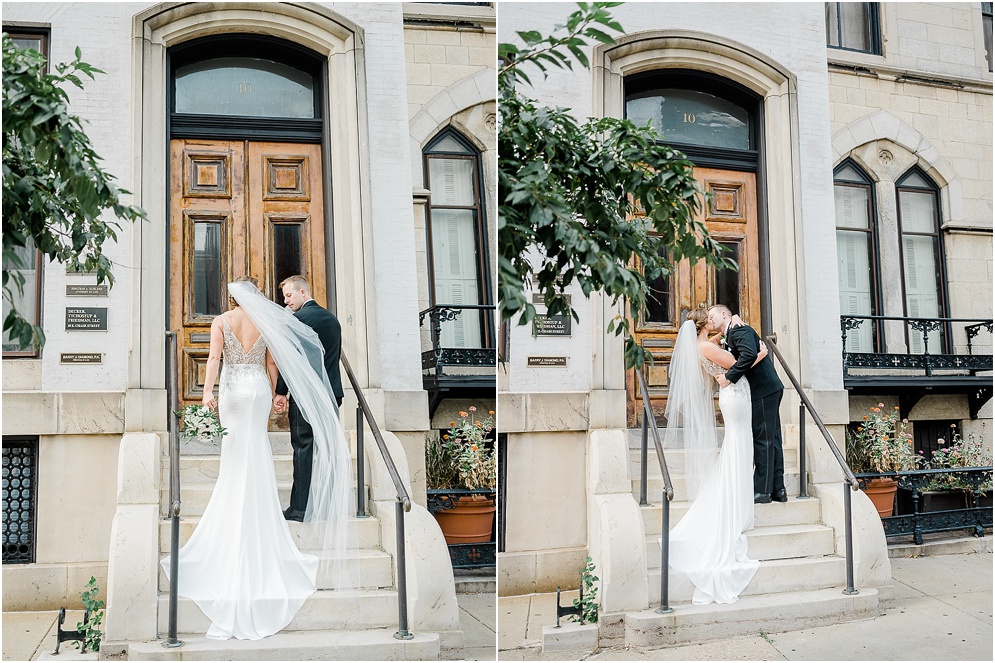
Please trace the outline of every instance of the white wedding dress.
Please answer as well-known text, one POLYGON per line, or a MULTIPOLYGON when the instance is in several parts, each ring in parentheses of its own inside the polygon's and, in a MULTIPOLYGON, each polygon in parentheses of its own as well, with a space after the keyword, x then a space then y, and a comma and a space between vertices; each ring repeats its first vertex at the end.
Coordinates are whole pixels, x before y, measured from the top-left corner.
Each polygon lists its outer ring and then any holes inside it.
MULTIPOLYGON (((228 434, 223 437, 219 473, 212 496, 192 536, 179 552, 179 595, 192 599, 213 623, 205 636, 214 639, 262 639, 286 627, 315 590, 319 558, 299 552, 282 512, 267 429, 272 396, 270 383, 265 368, 266 344, 262 335, 247 353, 225 320, 223 324, 224 341, 223 364, 219 386, 219 417, 228 434)), ((169 556, 160 562, 167 575, 170 569, 169 556)))
MULTIPOLYGON (((683 518, 670 532, 670 564, 673 569, 686 573, 694 585, 693 604, 734 603, 756 573, 760 562, 748 558, 746 533, 754 525, 752 405, 749 383, 743 378, 737 382, 719 390, 719 405, 725 424, 725 436, 717 459, 698 490, 698 495, 683 518)), ((702 367, 711 376, 724 373, 725 369, 698 354, 702 367)))

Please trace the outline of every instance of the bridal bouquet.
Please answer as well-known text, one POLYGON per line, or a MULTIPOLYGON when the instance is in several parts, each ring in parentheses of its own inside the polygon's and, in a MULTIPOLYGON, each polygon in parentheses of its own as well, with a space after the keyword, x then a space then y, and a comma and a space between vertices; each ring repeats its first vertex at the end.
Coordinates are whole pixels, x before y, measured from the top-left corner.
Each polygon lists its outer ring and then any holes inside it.
POLYGON ((227 430, 221 426, 218 415, 209 408, 203 405, 188 405, 176 414, 181 418, 180 432, 183 438, 190 439, 197 439, 204 442, 210 442, 215 438, 227 435, 227 430))

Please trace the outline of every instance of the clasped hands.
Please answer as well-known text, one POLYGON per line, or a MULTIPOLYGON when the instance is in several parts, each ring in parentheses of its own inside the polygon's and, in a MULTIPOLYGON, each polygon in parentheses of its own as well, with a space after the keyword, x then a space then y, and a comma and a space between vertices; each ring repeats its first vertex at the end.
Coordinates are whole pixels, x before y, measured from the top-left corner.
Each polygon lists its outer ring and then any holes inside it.
POLYGON ((273 401, 273 407, 275 412, 280 413, 284 412, 287 408, 288 404, 288 396, 286 395, 274 394, 273 401))

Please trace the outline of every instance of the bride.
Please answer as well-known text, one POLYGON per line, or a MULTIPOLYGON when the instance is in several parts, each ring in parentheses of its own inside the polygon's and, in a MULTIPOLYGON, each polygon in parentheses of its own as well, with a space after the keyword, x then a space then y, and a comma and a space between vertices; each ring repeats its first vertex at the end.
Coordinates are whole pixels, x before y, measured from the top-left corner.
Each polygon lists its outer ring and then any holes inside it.
MULTIPOLYGON (((241 277, 228 286, 231 308, 212 322, 210 352, 206 370, 203 404, 216 411, 228 434, 223 437, 218 477, 212 496, 192 536, 177 554, 180 568, 177 594, 192 599, 213 623, 205 636, 212 639, 262 639, 286 627, 318 586, 349 587, 354 565, 346 565, 348 502, 350 459, 322 358, 322 347, 315 332, 261 294, 252 277, 241 277), (267 427, 278 368, 307 419, 316 431, 311 490, 302 537, 308 552, 299 551, 281 508, 267 427), (217 402, 212 389, 223 357, 217 402)), ((170 556, 160 562, 168 575, 170 556)))
MULTIPOLYGON (((724 444, 718 449, 713 403, 713 378, 736 363, 733 355, 719 347, 717 339, 709 339, 711 329, 705 308, 690 311, 678 334, 670 366, 670 389, 666 410, 667 424, 666 447, 682 436, 685 453, 685 475, 689 499, 692 503, 686 514, 671 531, 669 561, 673 569, 686 573, 694 585, 693 604, 734 603, 759 569, 759 562, 748 558, 746 531, 752 529, 754 520, 751 416, 752 407, 748 381, 743 380, 719 390, 719 405, 725 424, 724 444)), ((763 344, 757 362, 767 355, 767 348, 763 344)))

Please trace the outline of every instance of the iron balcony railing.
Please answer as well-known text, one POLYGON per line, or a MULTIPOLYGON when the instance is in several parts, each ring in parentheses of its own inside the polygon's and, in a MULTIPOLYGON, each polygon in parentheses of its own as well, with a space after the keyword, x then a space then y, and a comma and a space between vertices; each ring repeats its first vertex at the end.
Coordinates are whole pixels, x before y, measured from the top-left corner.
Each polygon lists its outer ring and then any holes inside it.
POLYGON ((939 373, 972 375, 993 369, 991 349, 992 319, 962 318, 924 318, 868 315, 848 315, 840 317, 843 345, 844 380, 858 376, 851 371, 865 369, 879 373, 910 371, 930 377, 939 373), (986 330, 989 337, 988 352, 977 351, 978 337, 986 330), (869 347, 852 350, 854 334, 860 334, 869 347))
POLYGON ((449 304, 432 306, 419 313, 419 323, 422 327, 427 319, 431 322, 430 339, 431 347, 422 352, 422 368, 437 378, 443 377, 445 366, 462 367, 494 367, 496 363, 496 353, 493 341, 494 335, 493 315, 496 307, 492 305, 449 304), (479 317, 480 347, 442 347, 443 325, 457 320, 461 317, 474 314, 479 317))
POLYGON ((640 506, 650 506, 647 497, 648 453, 648 438, 651 431, 664 485, 661 502, 662 521, 661 554, 661 602, 657 612, 663 614, 673 611, 669 604, 669 542, 670 520, 670 503, 674 497, 674 489, 667 464, 657 422, 650 403, 648 387, 642 371, 637 369, 636 374, 639 382, 642 404, 641 442, 640 455, 640 506))
MULTIPOLYGON (((365 500, 364 423, 369 426, 396 490, 395 517, 395 529, 397 556, 398 628, 394 638, 408 640, 414 637, 408 628, 406 557, 404 526, 404 514, 412 509, 410 497, 393 460, 363 392, 344 353, 340 353, 340 360, 357 398, 357 518, 368 517, 365 500)), ((185 644, 177 639, 178 572, 179 530, 181 507, 178 413, 178 365, 177 334, 166 330, 167 356, 167 387, 169 407, 169 509, 171 521, 168 635, 163 643, 165 647, 178 647, 185 644)))
POLYGON ((993 468, 989 465, 980 467, 913 470, 887 473, 860 473, 855 476, 863 487, 873 479, 888 478, 897 480, 896 509, 892 516, 881 517, 886 537, 911 536, 915 544, 922 545, 924 534, 965 529, 972 530, 975 536, 984 537, 984 529, 993 526, 992 493, 993 468), (960 504, 946 505, 940 509, 927 509, 926 496, 941 496, 951 498, 960 504), (962 488, 938 488, 930 491, 930 484, 954 482, 960 484, 962 488))
MULTIPOLYGON (((496 516, 492 522, 489 541, 469 543, 447 543, 452 569, 465 569, 484 568, 496 566, 496 516)), ((459 498, 473 496, 482 496, 496 504, 497 492, 492 488, 482 488, 478 489, 427 489, 427 508, 433 515, 456 507, 459 498)))

